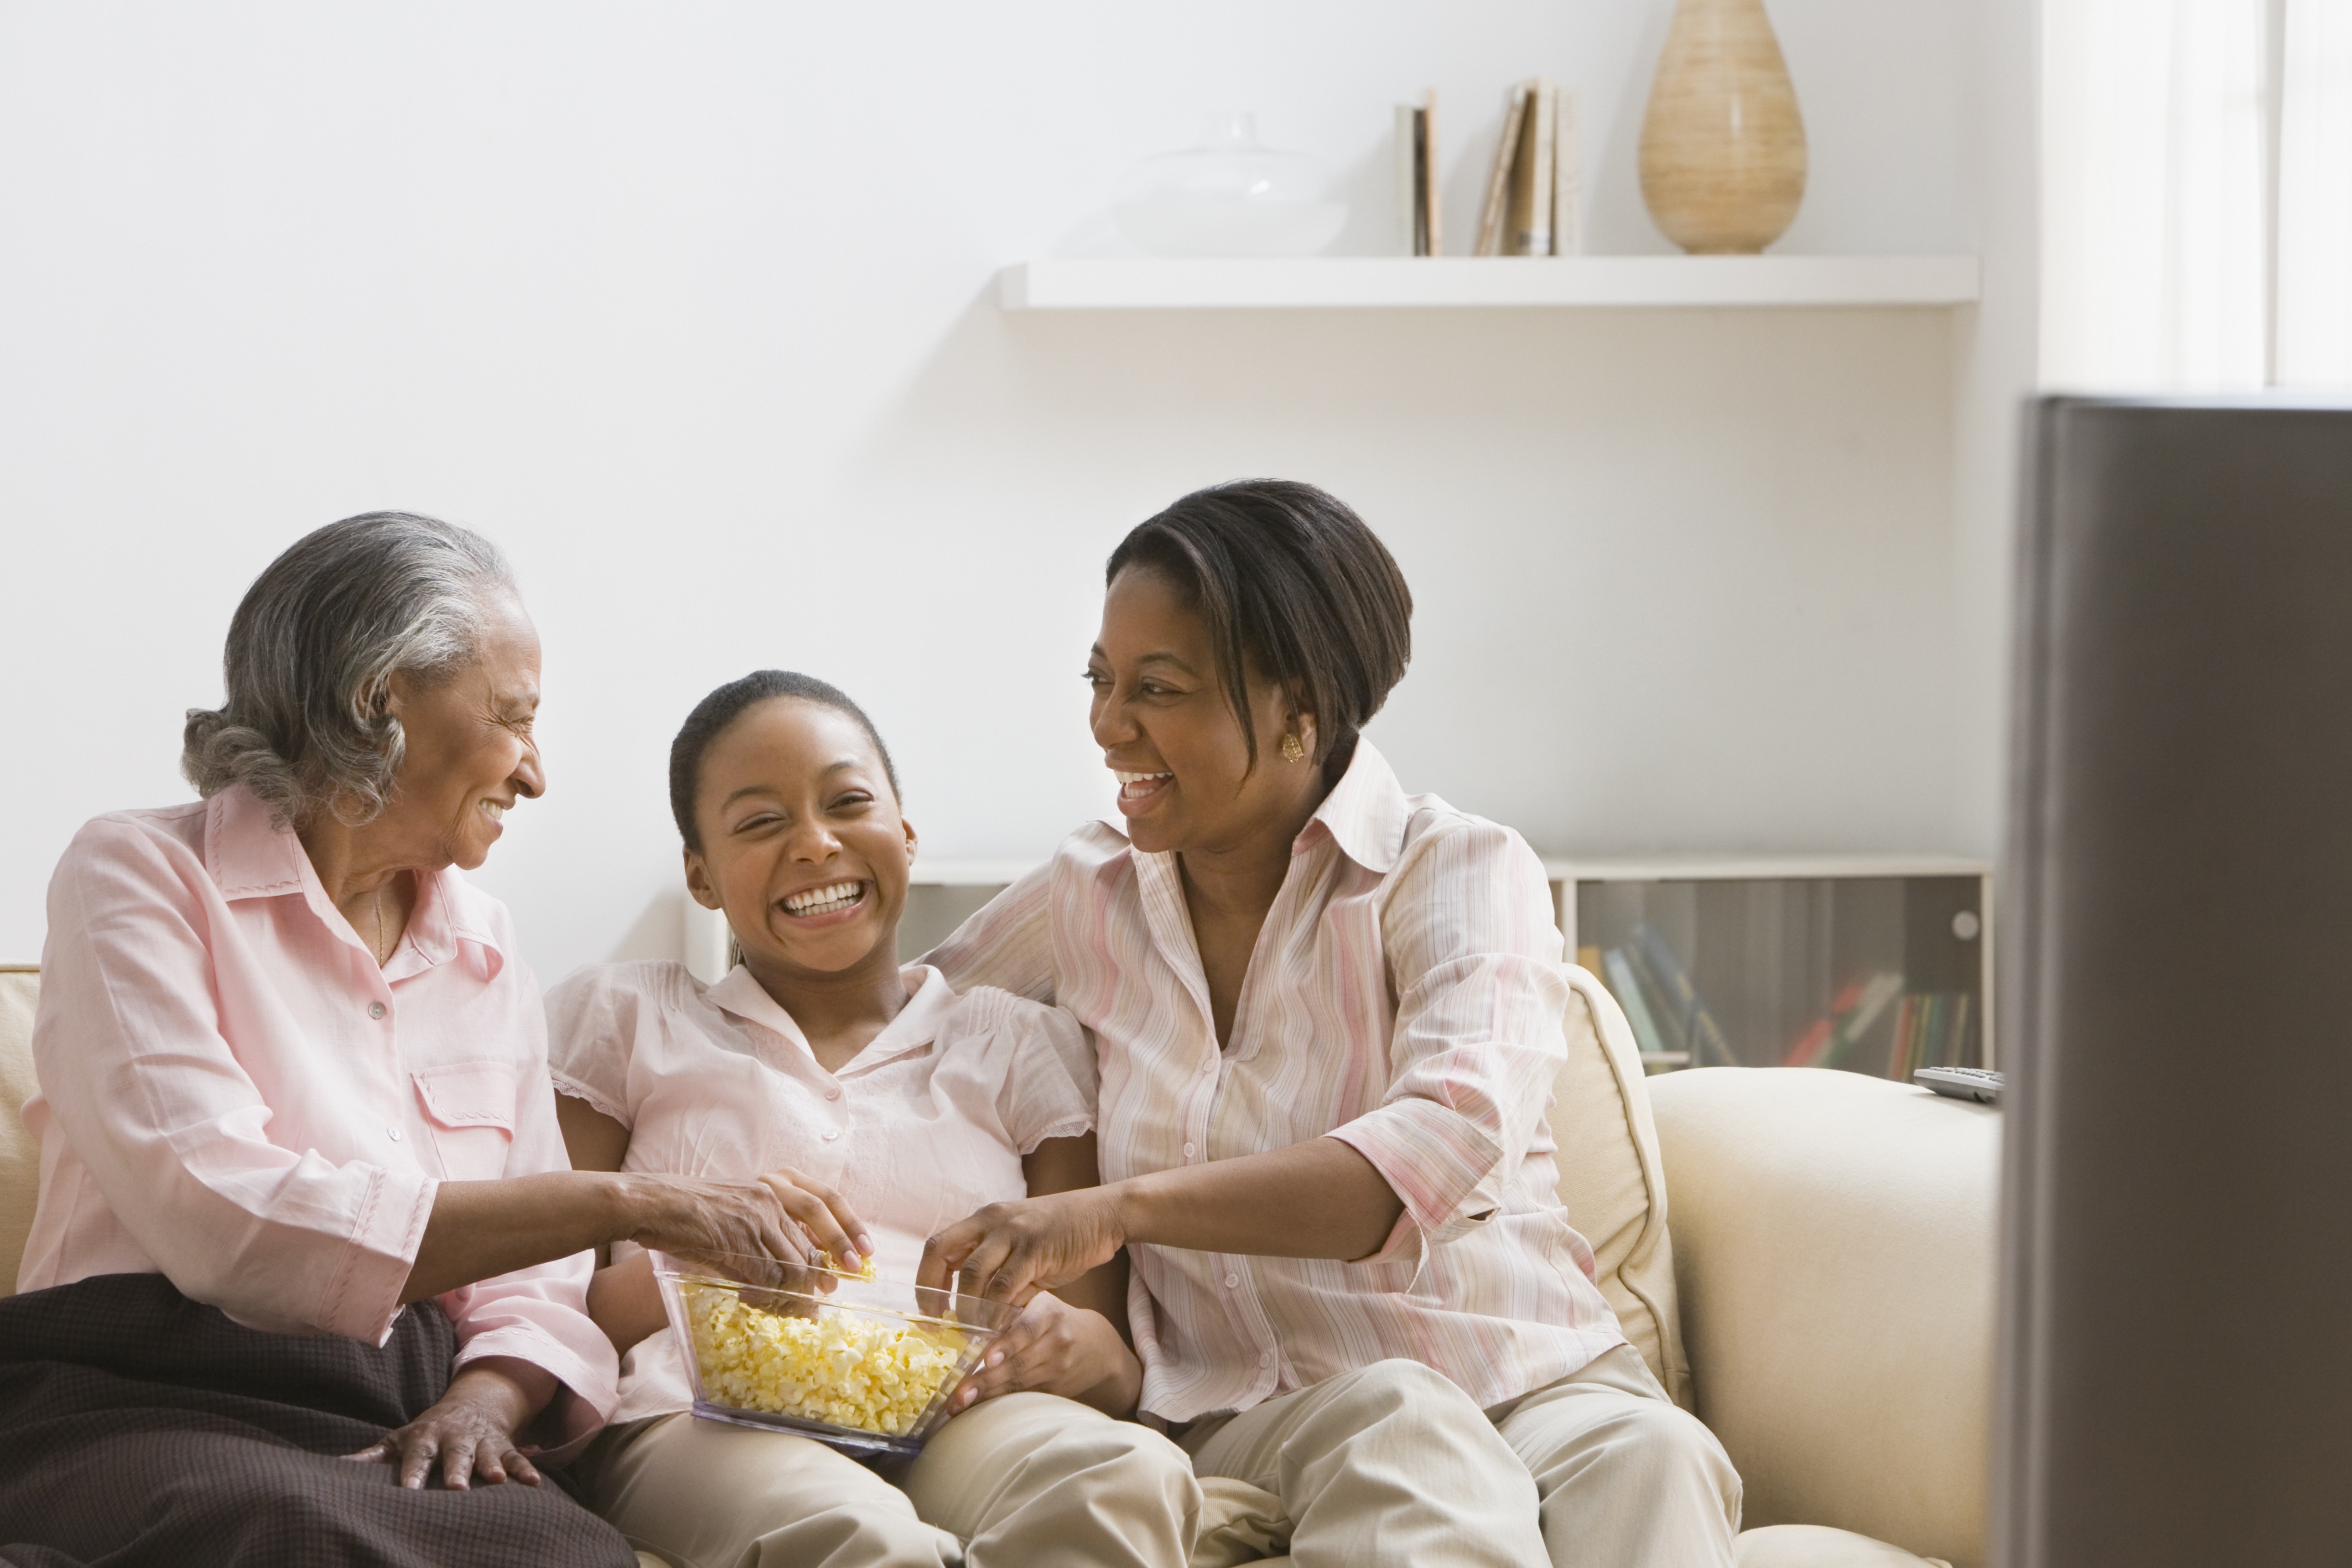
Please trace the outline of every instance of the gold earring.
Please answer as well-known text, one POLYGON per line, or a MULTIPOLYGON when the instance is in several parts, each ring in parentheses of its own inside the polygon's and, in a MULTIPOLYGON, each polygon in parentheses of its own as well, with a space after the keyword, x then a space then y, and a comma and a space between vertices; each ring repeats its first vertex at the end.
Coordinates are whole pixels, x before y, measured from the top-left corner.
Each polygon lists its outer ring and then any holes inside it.
POLYGON ((1280 749, 1285 760, 1294 763, 1306 761, 1307 752, 1297 733, 1286 733, 1282 739, 1280 749))

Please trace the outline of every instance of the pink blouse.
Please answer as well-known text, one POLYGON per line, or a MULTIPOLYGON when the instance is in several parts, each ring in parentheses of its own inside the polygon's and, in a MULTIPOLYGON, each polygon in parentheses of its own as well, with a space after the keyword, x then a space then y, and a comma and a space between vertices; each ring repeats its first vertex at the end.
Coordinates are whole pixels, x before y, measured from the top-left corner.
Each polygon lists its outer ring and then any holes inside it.
MULTIPOLYGON (((742 966, 708 987, 675 962, 600 965, 568 977, 547 996, 555 1084, 629 1128, 626 1170, 740 1179, 787 1165, 837 1191, 871 1229, 881 1275, 911 1281, 929 1235, 985 1205, 1026 1194, 1022 1158, 1045 1139, 1082 1134, 1093 1126, 1096 1066, 1091 1041, 1069 1014, 998 991, 978 988, 959 998, 935 970, 907 968, 910 997, 897 1016, 836 1074, 823 1068, 793 1019, 742 966)), ((684 1362, 667 1329, 634 1348, 625 1360, 617 1422, 688 1408, 690 1399, 684 1362)))
POLYGON ((1427 795, 1407 796, 1371 743, 1360 740, 1349 769, 1293 844, 1288 871, 1254 951, 1225 1048, 1220 1048, 1175 856, 1139 852, 1108 826, 1088 826, 929 956, 955 984, 993 984, 1066 1006, 1096 1034, 1102 1065, 1098 1139, 1104 1181, 1265 1152, 1327 1134, 1350 1144, 1390 1182, 1404 1209, 1381 1253, 1351 1263, 1134 1246, 1130 1315, 1145 1377, 1142 1408, 1172 1421, 1244 1408, 1383 1357, 1430 1364, 1488 1406, 1570 1374, 1623 1340, 1593 1277, 1593 1256, 1561 1208, 1547 1106, 1567 1051, 1562 1026, 1570 993, 1543 867, 1518 835, 1427 795))
MULTIPOLYGON (((326 894, 299 841, 241 785, 203 803, 99 816, 75 836, 52 878, 34 1052, 41 1089, 23 1109, 41 1152, 41 1194, 16 1287, 28 1291, 109 1273, 162 1271, 185 1294, 257 1329, 386 1341, 439 1184, 569 1169, 546 1068, 543 1012, 535 979, 517 957, 506 910, 447 869, 424 877, 408 928, 389 963, 381 967, 326 894)), ((615 1399, 616 1357, 584 1308, 593 1254, 584 1253, 448 1292, 437 1299, 457 1330, 458 1363, 511 1355, 551 1372, 569 1392, 556 1414, 568 1440, 598 1427, 615 1399)))

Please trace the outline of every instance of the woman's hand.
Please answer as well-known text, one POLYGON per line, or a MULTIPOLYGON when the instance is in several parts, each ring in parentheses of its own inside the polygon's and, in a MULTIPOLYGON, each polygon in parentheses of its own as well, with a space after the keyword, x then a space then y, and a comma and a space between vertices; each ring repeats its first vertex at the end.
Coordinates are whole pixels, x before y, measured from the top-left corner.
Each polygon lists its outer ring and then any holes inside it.
POLYGON ((441 1399, 415 1419, 347 1458, 363 1462, 390 1462, 399 1466, 399 1485, 411 1489, 422 1489, 437 1460, 445 1487, 467 1490, 477 1473, 488 1484, 500 1484, 510 1479, 536 1487, 542 1478, 517 1446, 515 1433, 551 1398, 558 1384, 552 1374, 530 1363, 501 1356, 473 1363, 458 1373, 441 1399))
POLYGON ((1132 1415, 1140 1394, 1141 1365, 1112 1323, 1097 1312, 1070 1306, 1043 1290, 1033 1297, 1019 1317, 991 1344, 982 1364, 950 1398, 949 1411, 957 1414, 985 1399, 1017 1391, 1031 1390, 1064 1395, 1120 1418, 1132 1415))
POLYGON ((746 1282, 776 1287, 794 1286, 803 1269, 833 1264, 854 1272, 872 1251, 872 1240, 861 1218, 831 1189, 787 1167, 748 1181, 645 1176, 628 1177, 643 1192, 640 1224, 625 1237, 642 1246, 705 1260, 728 1259, 727 1274, 741 1275, 743 1258, 764 1258, 778 1266, 769 1278, 746 1282))
POLYGON ((953 1273, 960 1291, 1023 1306, 1040 1291, 1066 1285, 1111 1259, 1128 1240, 1120 1211, 1119 1187, 1114 1184, 990 1205, 929 1238, 916 1280, 921 1287, 944 1288, 953 1273))

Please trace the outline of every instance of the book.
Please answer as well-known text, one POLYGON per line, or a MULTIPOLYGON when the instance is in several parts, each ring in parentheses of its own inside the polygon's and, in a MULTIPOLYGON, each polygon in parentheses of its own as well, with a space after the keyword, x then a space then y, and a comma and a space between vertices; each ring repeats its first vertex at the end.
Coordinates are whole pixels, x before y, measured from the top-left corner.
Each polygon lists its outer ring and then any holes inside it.
POLYGON ((1434 134, 1436 95, 1432 88, 1420 105, 1399 104, 1394 110, 1394 178, 1397 254, 1410 256, 1433 256, 1441 253, 1441 229, 1434 134))
POLYGON ((1421 162, 1423 136, 1422 110, 1412 105, 1397 105, 1394 111, 1394 159, 1396 236, 1396 253, 1404 256, 1423 255, 1423 216, 1421 208, 1423 183, 1421 162))
POLYGON ((1647 1000, 1663 1053, 1688 1056, 1691 1047, 1684 1013, 1643 950, 1638 940, 1624 950, 1627 963, 1647 1000))
POLYGON ((1784 1058, 1783 1066, 1836 1066, 1902 990, 1902 974, 1893 972, 1876 972, 1864 979, 1849 981, 1833 996, 1830 1011, 1807 1028, 1791 1046, 1784 1058))
POLYGON ((1425 90, 1420 125, 1421 205, 1424 220, 1425 248, 1420 254, 1434 257, 1443 255, 1441 189, 1438 133, 1437 90, 1432 87, 1425 90))
POLYGON ((1553 160, 1559 89, 1546 79, 1538 77, 1523 85, 1528 105, 1521 118, 1518 143, 1513 158, 1503 252, 1511 256, 1538 257, 1552 254, 1553 160))
POLYGON ((1513 88, 1483 206, 1475 255, 1488 257, 1500 255, 1513 168, 1528 105, 1526 83, 1513 88))
POLYGON ((1662 1055, 1665 1051, 1655 1023, 1623 949, 1612 948, 1604 952, 1603 961, 1608 985, 1622 1008, 1633 1029, 1639 1052, 1645 1058, 1662 1055))
POLYGON ((1738 1065, 1738 1059, 1675 952, 1654 925, 1645 921, 1636 932, 1636 942, 1649 971, 1657 976, 1662 994, 1677 1014, 1684 1043, 1696 1065, 1738 1065))
POLYGON ((1553 195, 1551 220, 1551 254, 1558 256, 1578 255, 1582 253, 1581 206, 1581 143, 1575 94, 1558 90, 1552 159, 1553 195))

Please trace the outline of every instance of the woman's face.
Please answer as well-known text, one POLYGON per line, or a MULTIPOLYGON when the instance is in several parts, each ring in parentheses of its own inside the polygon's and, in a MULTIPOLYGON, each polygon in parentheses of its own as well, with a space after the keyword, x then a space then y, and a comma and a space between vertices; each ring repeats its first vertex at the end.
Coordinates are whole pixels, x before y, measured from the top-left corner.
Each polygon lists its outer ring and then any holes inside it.
POLYGON ((896 941, 917 840, 902 816, 877 751, 855 720, 827 706, 794 698, 773 698, 748 708, 712 741, 704 756, 695 809, 702 847, 684 854, 689 890, 705 908, 723 909, 749 963, 761 978, 836 975, 866 961, 897 968, 896 941))
POLYGON ((1218 674, 1209 628, 1179 588, 1157 571, 1131 567, 1120 573, 1107 591, 1100 636, 1088 658, 1092 731, 1119 782, 1118 802, 1132 843, 1142 850, 1210 852, 1237 847, 1278 824, 1293 824, 1320 790, 1320 768, 1284 759, 1279 747, 1285 732, 1297 732, 1313 755, 1313 717, 1293 714, 1283 689, 1253 675, 1249 683, 1250 712, 1237 722, 1218 674), (1251 766, 1243 721, 1255 730, 1258 760, 1251 766))
POLYGON ((519 799, 541 795, 546 784, 532 729, 540 700, 540 645, 531 623, 518 601, 501 594, 488 607, 479 659, 426 684, 406 671, 390 678, 388 707, 404 728, 405 748, 391 804, 373 826, 382 838, 400 847, 402 862, 418 867, 478 868, 502 832, 502 816, 519 799))

